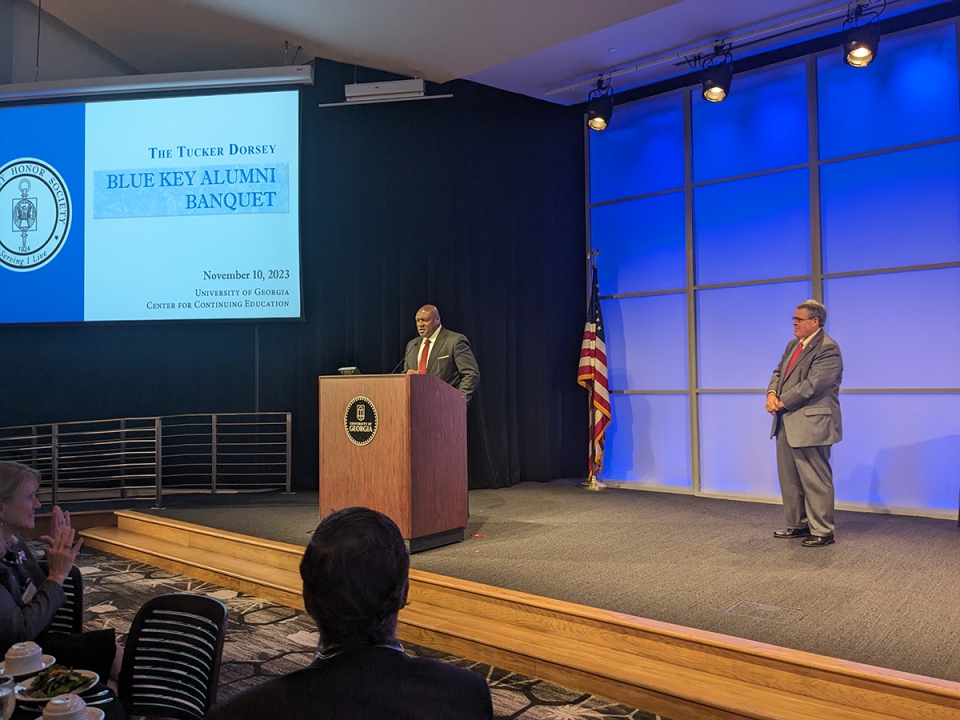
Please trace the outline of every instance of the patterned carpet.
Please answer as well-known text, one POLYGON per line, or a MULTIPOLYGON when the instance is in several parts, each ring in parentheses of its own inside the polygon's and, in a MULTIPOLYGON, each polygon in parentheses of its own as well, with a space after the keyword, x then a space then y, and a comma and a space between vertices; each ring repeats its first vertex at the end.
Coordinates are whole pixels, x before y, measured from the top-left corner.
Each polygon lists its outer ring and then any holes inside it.
MULTIPOLYGON (((268 678, 284 674, 308 665, 312 660, 318 637, 312 620, 302 612, 145 564, 85 548, 76 562, 84 577, 85 628, 89 629, 114 628, 123 640, 138 609, 147 599, 160 594, 175 592, 206 594, 224 601, 229 611, 229 625, 224 649, 218 699, 225 699, 268 678)), ((405 644, 408 654, 433 658, 473 670, 483 675, 490 684, 496 718, 506 720, 555 720, 594 719, 661 720, 659 716, 488 665, 453 656, 423 647, 405 644)))

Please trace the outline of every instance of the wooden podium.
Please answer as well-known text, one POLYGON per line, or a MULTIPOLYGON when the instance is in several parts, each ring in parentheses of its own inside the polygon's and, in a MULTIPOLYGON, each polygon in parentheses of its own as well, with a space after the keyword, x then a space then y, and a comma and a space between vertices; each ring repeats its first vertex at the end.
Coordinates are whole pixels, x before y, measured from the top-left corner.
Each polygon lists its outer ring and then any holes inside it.
POLYGON ((463 540, 468 516, 466 434, 466 401, 460 392, 433 375, 392 375, 324 375, 319 378, 319 499, 321 519, 334 510, 361 505, 384 513, 395 521, 413 553, 463 540))

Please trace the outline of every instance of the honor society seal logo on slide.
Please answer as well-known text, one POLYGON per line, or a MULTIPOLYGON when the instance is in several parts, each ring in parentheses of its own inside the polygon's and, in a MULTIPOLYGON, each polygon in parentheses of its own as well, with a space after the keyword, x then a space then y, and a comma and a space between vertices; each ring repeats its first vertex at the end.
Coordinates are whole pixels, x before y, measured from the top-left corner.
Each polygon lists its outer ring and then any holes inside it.
POLYGON ((377 430, 377 412, 372 402, 367 397, 359 396, 350 401, 347 406, 344 420, 346 433, 353 443, 361 446, 369 444, 373 439, 377 430))
POLYGON ((72 206, 68 189, 59 173, 49 163, 30 158, 20 158, 0 166, 0 266, 16 271, 32 271, 44 266, 54 258, 63 246, 69 234, 72 217, 72 206))

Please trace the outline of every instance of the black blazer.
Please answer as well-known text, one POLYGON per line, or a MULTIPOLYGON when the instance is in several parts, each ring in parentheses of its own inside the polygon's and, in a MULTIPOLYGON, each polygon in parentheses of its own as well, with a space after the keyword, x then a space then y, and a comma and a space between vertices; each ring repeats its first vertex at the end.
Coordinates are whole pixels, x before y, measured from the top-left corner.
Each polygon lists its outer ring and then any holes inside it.
POLYGON ((36 560, 22 541, 17 541, 8 549, 13 553, 23 552, 25 559, 19 569, 0 563, 0 654, 4 653, 15 643, 35 639, 49 624, 55 614, 67 600, 62 588, 58 583, 48 580, 36 560), (27 578, 36 586, 36 593, 30 602, 24 603, 22 597, 26 588, 27 578))
POLYGON ((477 673, 432 659, 408 657, 405 653, 392 648, 377 646, 348 651, 324 660, 317 659, 306 668, 255 686, 212 708, 207 716, 208 720, 247 720, 251 718, 276 718, 287 720, 492 720, 493 714, 490 692, 484 677, 477 673))
MULTIPOLYGON (((430 374, 436 375, 449 384, 459 389, 469 403, 479 383, 480 377, 479 369, 468 339, 463 335, 441 327, 438 334, 435 345, 431 350, 426 370, 430 374)), ((419 353, 422 338, 418 336, 407 343, 404 359, 404 370, 417 370, 419 353)))

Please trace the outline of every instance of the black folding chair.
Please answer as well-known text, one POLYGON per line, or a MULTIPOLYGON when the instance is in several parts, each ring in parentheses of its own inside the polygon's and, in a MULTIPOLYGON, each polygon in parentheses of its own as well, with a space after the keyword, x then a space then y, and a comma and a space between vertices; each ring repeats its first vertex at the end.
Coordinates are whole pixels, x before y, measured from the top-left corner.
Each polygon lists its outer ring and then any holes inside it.
POLYGON ((127 637, 118 685, 118 695, 128 715, 142 715, 191 720, 203 718, 216 699, 222 651, 227 625, 227 610, 223 603, 209 596, 174 593, 160 596, 145 603, 137 613, 127 637))
MULTIPOLYGON (((66 580, 62 586, 66 596, 66 602, 56 613, 47 628, 48 632, 75 633, 82 633, 83 619, 83 587, 82 574, 77 567, 73 565, 66 580)), ((46 575, 49 572, 45 559, 38 562, 46 575)))

